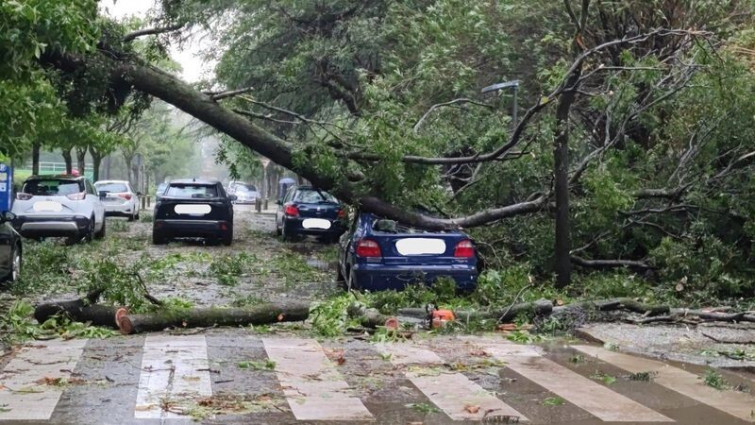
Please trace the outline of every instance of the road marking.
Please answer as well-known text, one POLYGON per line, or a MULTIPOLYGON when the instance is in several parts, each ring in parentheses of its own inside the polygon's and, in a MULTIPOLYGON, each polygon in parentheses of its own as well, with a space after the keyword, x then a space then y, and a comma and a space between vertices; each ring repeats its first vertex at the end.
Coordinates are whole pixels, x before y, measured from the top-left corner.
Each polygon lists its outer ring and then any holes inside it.
POLYGON ((673 420, 568 369, 537 354, 529 355, 524 351, 515 349, 516 345, 500 342, 493 345, 485 345, 483 349, 494 357, 505 362, 510 369, 604 421, 621 422, 674 422, 673 420))
POLYGON ((706 386, 697 375, 662 362, 610 351, 602 348, 590 346, 572 346, 576 350, 599 359, 631 373, 656 372, 652 382, 704 404, 748 422, 755 422, 755 397, 742 392, 719 390, 706 386))
POLYGON ((335 421, 374 420, 373 416, 358 398, 350 395, 349 385, 345 382, 340 374, 315 340, 294 338, 286 339, 263 339, 264 346, 270 360, 275 361, 275 371, 294 416, 299 420, 328 420, 335 421))
POLYGON ((141 369, 134 418, 185 418, 184 411, 187 403, 199 397, 210 397, 212 393, 205 335, 195 335, 191 336, 146 336, 144 344, 141 369))
MULTIPOLYGON (((520 422, 528 421, 523 415, 462 374, 455 372, 450 373, 432 368, 424 370, 408 370, 405 375, 424 395, 453 420, 481 420, 488 411, 490 415, 519 417, 520 422)), ((445 362, 435 353, 429 350, 408 343, 404 344, 380 344, 375 347, 384 355, 389 355, 390 362, 395 366, 414 365, 441 365, 445 362)))
POLYGON ((49 420, 63 392, 66 382, 70 379, 78 361, 88 340, 72 340, 68 341, 52 340, 42 343, 37 343, 23 347, 7 365, 0 374, 0 421, 11 420, 49 420))

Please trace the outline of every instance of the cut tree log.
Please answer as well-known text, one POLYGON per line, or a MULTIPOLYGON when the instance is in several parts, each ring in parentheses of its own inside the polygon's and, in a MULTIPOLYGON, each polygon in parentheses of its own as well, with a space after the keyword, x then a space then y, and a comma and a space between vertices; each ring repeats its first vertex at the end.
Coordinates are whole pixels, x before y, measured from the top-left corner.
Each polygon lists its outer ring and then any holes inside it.
POLYGON ((347 309, 347 312, 350 317, 359 319, 362 326, 368 328, 375 328, 379 326, 386 326, 387 323, 393 323, 394 317, 390 316, 384 315, 374 308, 368 308, 360 304, 354 304, 350 305, 347 309))
POLYGON ((103 291, 97 290, 89 293, 84 297, 79 299, 66 301, 59 301, 39 304, 35 309, 34 313, 34 317, 40 324, 57 315, 63 315, 76 322, 89 322, 93 325, 119 329, 115 319, 115 313, 118 308, 114 307, 95 304, 103 291))
POLYGON ((264 304, 250 308, 197 308, 182 310, 161 311, 147 314, 121 314, 118 323, 118 327, 123 334, 130 334, 153 331, 159 331, 172 327, 182 328, 224 326, 255 325, 269 324, 280 322, 303 321, 309 317, 309 305, 303 304, 290 304, 284 305, 264 304))

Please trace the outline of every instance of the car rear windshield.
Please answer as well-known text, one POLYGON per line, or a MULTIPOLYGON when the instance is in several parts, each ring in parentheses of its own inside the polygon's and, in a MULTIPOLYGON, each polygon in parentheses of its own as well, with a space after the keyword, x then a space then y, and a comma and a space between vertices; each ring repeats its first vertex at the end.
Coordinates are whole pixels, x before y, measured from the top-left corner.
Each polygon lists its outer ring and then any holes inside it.
POLYGON ((83 181, 68 180, 62 179, 38 179, 27 181, 23 187, 22 192, 38 196, 63 196, 82 192, 85 190, 83 181))
POLYGON ((306 189, 298 191, 294 199, 295 202, 308 203, 333 202, 337 202, 336 198, 330 194, 326 192, 312 189, 306 189))
POLYGON ((213 185, 203 185, 181 184, 171 184, 164 195, 171 197, 201 198, 215 198, 219 196, 217 186, 213 185))
POLYGON ((100 183, 95 185, 98 191, 103 191, 109 193, 122 193, 129 192, 128 188, 125 184, 121 183, 100 183))

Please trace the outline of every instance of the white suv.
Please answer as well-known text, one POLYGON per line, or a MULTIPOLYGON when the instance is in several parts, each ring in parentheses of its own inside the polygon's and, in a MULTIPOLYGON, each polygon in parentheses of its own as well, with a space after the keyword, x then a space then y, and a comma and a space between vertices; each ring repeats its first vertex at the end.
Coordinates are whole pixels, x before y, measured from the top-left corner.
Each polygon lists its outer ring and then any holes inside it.
POLYGON ((120 180, 104 180, 102 181, 97 181, 94 185, 98 193, 105 192, 106 196, 102 199, 105 209, 106 216, 123 216, 128 217, 129 222, 139 219, 140 193, 133 191, 128 181, 120 180))
POLYGON ((49 176, 32 176, 26 180, 21 190, 16 196, 12 209, 15 216, 11 224, 22 236, 37 239, 44 237, 67 237, 67 243, 72 244, 82 239, 88 240, 104 238, 106 229, 104 207, 94 187, 86 178, 66 175, 53 175, 49 176))

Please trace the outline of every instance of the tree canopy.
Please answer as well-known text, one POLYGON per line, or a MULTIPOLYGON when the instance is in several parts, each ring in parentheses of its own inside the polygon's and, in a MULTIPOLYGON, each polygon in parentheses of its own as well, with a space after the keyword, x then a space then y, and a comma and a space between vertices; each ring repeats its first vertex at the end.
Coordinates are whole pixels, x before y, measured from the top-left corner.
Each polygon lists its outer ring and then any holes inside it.
MULTIPOLYGON (((163 0, 161 12, 152 28, 132 34, 94 17, 93 5, 85 2, 57 2, 72 18, 58 23, 40 18, 58 12, 44 2, 14 2, 2 7, 1 23, 25 35, 0 39, 0 45, 19 64, 1 71, 13 77, 9 86, 23 103, 42 95, 44 105, 65 101, 70 109, 77 93, 114 111, 136 93, 146 93, 182 109, 249 149, 297 173, 358 207, 426 228, 471 228, 493 268, 525 263, 534 273, 558 273, 561 285, 568 282, 571 265, 587 270, 620 267, 663 282, 688 281, 702 289, 752 295, 755 194, 752 171, 755 148, 753 54, 753 1, 660 0, 612 1, 434 0, 388 1, 325 0, 314 2, 290 1, 163 0), (149 55, 131 48, 135 40, 147 35, 157 47, 173 41, 167 34, 201 26, 219 35, 221 53, 212 92, 203 92, 149 63, 149 55), (86 70, 101 72, 103 85, 83 84, 73 77, 86 70), (511 79, 521 81, 517 93, 508 88, 483 94, 481 88, 511 79), (55 90, 58 81, 67 82, 70 90, 55 90), (512 113, 515 100, 522 108, 517 118, 512 113)), ((16 118, 16 126, 1 131, 0 138, 6 145, 15 137, 29 137, 28 120, 16 118)))

